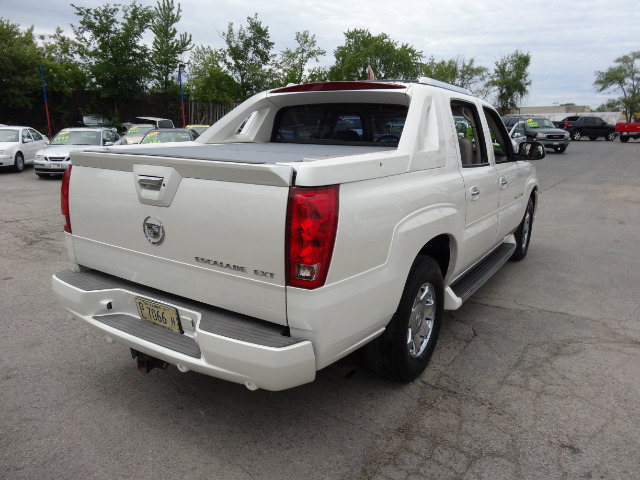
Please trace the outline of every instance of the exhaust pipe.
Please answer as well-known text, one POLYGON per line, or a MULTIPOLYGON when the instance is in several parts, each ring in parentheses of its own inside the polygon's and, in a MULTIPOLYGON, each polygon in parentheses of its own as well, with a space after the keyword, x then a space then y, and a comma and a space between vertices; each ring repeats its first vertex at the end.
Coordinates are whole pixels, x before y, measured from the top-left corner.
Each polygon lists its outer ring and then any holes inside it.
POLYGON ((133 349, 130 349, 131 351, 132 358, 136 359, 137 365, 138 370, 142 373, 147 374, 155 368, 159 368, 163 370, 167 369, 168 364, 169 363, 133 349))

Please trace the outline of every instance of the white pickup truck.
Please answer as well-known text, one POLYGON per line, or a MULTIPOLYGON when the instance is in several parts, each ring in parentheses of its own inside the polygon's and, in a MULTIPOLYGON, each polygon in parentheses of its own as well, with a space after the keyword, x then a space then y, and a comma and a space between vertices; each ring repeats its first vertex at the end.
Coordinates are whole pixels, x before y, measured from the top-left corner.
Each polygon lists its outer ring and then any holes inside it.
POLYGON ((104 147, 74 153, 61 187, 66 246, 72 267, 52 276, 53 290, 69 313, 104 334, 108 342, 128 346, 141 371, 168 364, 246 385, 250 389, 282 390, 313 381, 317 371, 362 347, 372 369, 390 378, 408 382, 423 372, 435 347, 444 308, 455 310, 508 259, 521 260, 527 253, 538 194, 536 172, 530 161, 544 157, 544 148, 538 142, 524 142, 516 153, 499 114, 489 105, 459 88, 422 78, 417 82, 331 82, 290 86, 255 95, 219 121, 192 143, 104 147))

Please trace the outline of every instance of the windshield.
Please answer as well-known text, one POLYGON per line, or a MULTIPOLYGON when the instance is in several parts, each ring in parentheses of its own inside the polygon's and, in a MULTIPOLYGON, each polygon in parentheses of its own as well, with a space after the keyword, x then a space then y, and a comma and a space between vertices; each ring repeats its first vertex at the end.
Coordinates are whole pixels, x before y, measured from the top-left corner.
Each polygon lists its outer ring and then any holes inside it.
POLYGON ((396 146, 400 139, 404 126, 408 108, 402 105, 372 104, 318 104, 316 105, 302 105, 284 108, 279 111, 275 122, 271 140, 273 142, 331 144, 342 144, 396 146))
POLYGON ((143 126, 133 125, 127 130, 126 134, 129 135, 144 135, 150 131, 155 127, 151 126, 143 126))
POLYGON ((100 132, 86 131, 75 131, 63 130, 56 135, 51 142, 52 145, 101 145, 101 136, 100 132))
POLYGON ((153 143, 181 142, 191 141, 191 136, 189 132, 175 129, 171 131, 154 131, 150 132, 145 136, 141 142, 142 144, 153 143))
POLYGON ((0 130, 0 142, 18 142, 19 140, 19 130, 0 130))
POLYGON ((544 118, 533 118, 531 119, 527 119, 526 122, 527 126, 534 129, 537 128, 555 128, 555 127, 552 121, 548 119, 544 118))

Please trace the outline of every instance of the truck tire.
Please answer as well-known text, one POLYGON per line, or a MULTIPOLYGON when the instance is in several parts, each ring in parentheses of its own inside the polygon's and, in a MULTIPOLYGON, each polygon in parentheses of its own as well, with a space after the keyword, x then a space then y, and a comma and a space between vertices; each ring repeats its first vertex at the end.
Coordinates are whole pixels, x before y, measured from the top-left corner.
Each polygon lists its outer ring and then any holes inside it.
POLYGON ((629 137, 627 136, 620 136, 620 141, 624 143, 628 142, 629 141, 629 137))
POLYGON ((581 132, 579 130, 575 130, 571 135, 572 140, 576 141, 580 140, 581 136, 581 132))
POLYGON ((613 141, 615 138, 615 134, 614 132, 610 132, 605 136, 605 140, 608 141, 613 141))
POLYGON ((514 233, 514 235, 516 242, 516 249, 510 258, 513 261, 519 261, 525 258, 528 252, 531 236, 534 213, 534 208, 533 201, 530 197, 522 221, 514 233))
POLYGON ((408 382, 413 380, 425 370, 436 345, 443 313, 444 299, 443 277, 438 263, 430 257, 422 257, 415 261, 407 279, 398 308, 382 335, 367 345, 364 350, 366 359, 371 369, 377 373, 393 380, 408 382))

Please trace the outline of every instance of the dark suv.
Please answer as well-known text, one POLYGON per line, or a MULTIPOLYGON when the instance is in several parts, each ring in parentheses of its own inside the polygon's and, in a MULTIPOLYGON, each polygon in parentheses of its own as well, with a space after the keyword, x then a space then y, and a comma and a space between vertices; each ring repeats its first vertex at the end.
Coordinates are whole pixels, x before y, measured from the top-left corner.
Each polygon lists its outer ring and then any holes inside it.
POLYGON ((552 149, 557 153, 563 153, 566 149, 570 141, 570 137, 568 132, 562 129, 557 128, 550 119, 544 117, 525 115, 508 115, 502 118, 512 139, 517 142, 528 141, 538 141, 543 144, 546 148, 552 149))

